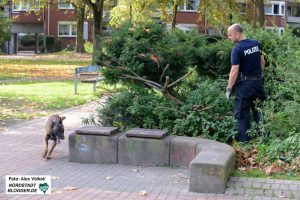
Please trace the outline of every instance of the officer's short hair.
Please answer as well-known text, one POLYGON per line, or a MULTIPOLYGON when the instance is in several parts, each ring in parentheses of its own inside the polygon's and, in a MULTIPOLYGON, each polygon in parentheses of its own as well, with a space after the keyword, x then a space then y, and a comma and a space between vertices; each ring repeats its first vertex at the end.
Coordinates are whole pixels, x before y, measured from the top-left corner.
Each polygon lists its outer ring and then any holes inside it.
POLYGON ((232 27, 234 30, 240 33, 243 33, 243 29, 241 25, 237 23, 238 24, 233 24, 232 27))

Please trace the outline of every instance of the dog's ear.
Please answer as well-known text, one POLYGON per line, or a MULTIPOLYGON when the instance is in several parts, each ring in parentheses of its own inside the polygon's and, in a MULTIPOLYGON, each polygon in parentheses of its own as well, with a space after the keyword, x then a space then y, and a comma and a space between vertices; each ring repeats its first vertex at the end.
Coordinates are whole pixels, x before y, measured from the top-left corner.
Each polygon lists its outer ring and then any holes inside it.
POLYGON ((61 121, 65 120, 67 118, 65 116, 61 116, 61 121))

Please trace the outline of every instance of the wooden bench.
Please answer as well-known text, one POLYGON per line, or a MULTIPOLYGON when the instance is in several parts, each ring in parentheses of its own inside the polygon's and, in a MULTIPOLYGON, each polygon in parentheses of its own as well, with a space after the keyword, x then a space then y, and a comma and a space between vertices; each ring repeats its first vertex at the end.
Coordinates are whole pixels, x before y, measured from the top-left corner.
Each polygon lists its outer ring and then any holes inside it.
POLYGON ((82 83, 93 83, 93 90, 95 93, 96 87, 96 83, 97 85, 98 81, 103 80, 103 77, 99 77, 100 66, 94 66, 90 65, 92 66, 79 67, 75 68, 74 71, 74 94, 77 94, 77 84, 79 79, 82 83))

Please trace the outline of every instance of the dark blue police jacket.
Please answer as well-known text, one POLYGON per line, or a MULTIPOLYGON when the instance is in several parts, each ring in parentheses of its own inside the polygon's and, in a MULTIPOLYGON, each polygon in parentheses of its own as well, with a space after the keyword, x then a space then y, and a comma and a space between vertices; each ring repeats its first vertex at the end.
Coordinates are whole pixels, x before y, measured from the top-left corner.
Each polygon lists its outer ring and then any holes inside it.
POLYGON ((261 52, 261 46, 259 42, 255 40, 247 39, 243 40, 241 40, 234 48, 231 53, 231 64, 234 65, 239 65, 239 73, 242 73, 244 77, 245 76, 260 77, 262 76, 261 63, 261 56, 260 58, 261 52))

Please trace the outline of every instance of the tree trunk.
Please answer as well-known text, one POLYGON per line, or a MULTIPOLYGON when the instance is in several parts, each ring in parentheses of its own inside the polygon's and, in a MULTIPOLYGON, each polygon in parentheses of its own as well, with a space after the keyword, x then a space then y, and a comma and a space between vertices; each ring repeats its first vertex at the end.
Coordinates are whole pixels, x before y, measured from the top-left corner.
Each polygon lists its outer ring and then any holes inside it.
POLYGON ((178 4, 176 3, 174 3, 173 8, 173 16, 171 26, 171 27, 173 30, 176 26, 176 20, 177 14, 178 4))
POLYGON ((258 4, 259 18, 259 25, 260 27, 264 27, 265 20, 264 5, 264 0, 258 0, 258 4))
POLYGON ((130 22, 131 24, 133 20, 133 15, 132 11, 133 13, 132 8, 132 2, 130 1, 129 13, 130 19, 129 18, 130 22))
POLYGON ((98 53, 102 51, 101 41, 102 29, 103 12, 103 2, 104 2, 103 0, 99 3, 102 4, 100 7, 95 6, 94 10, 93 8, 93 58, 92 62, 95 63, 95 60, 98 53))
POLYGON ((77 20, 77 29, 76 46, 75 51, 78 53, 85 53, 84 44, 83 34, 84 30, 84 21, 85 11, 85 7, 76 7, 75 10, 75 12, 77 20))

